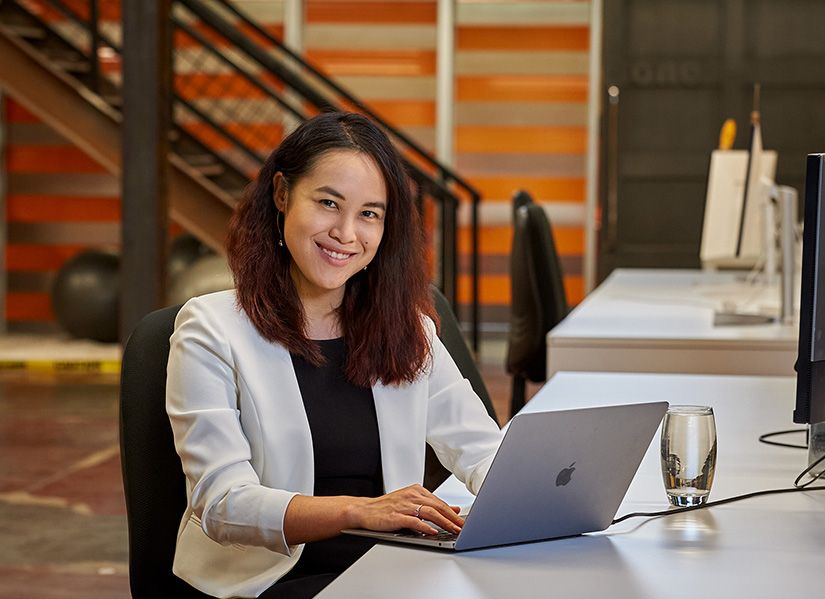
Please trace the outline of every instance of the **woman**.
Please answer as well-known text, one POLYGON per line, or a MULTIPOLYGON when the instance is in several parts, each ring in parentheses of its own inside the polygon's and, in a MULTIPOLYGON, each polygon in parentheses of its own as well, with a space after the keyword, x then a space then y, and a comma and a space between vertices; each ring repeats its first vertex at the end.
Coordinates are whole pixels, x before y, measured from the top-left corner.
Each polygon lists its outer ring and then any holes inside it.
POLYGON ((368 120, 356 114, 326 113, 306 122, 289 135, 267 160, 232 220, 227 251, 237 288, 189 300, 177 317, 168 367, 167 407, 187 481, 189 502, 178 535, 174 572, 193 586, 212 596, 312 596, 370 547, 364 540, 339 535, 344 528, 386 530, 409 528, 433 535, 433 525, 458 532, 463 522, 457 511, 421 487, 426 441, 444 464, 475 493, 486 474, 502 435, 437 338, 427 276, 422 234, 400 158, 384 134, 368 120))

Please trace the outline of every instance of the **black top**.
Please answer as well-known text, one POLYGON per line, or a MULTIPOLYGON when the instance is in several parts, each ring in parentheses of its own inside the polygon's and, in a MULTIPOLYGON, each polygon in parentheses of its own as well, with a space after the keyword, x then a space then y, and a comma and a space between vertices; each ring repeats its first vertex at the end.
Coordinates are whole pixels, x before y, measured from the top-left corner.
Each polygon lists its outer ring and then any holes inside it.
MULTIPOLYGON (((292 354, 292 360, 311 432, 314 456, 314 496, 346 495, 366 497, 375 497, 383 494, 383 483, 379 433, 374 401, 371 388, 355 386, 344 378, 346 347, 343 339, 317 341, 326 362, 325 366, 315 367, 299 356, 292 354)), ((340 535, 331 539, 306 544, 298 563, 282 580, 325 573, 341 573, 361 556, 375 543, 369 539, 340 535)))

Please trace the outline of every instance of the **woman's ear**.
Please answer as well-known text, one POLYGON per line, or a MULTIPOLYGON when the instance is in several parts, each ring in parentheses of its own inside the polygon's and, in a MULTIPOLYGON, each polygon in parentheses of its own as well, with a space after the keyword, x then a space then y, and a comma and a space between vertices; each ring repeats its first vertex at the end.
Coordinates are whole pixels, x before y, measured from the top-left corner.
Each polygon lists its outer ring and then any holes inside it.
POLYGON ((286 210, 288 185, 284 177, 281 172, 275 174, 273 181, 273 186, 274 190, 273 195, 273 200, 278 211, 285 212, 286 210))

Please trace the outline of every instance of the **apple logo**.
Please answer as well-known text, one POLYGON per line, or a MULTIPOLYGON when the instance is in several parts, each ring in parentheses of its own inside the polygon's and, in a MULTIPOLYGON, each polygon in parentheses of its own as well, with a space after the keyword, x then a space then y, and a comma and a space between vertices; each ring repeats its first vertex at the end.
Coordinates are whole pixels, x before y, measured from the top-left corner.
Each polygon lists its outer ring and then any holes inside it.
POLYGON ((571 480, 572 474, 574 472, 575 468, 574 469, 575 462, 572 462, 569 467, 562 469, 559 473, 556 478, 556 486, 564 486, 568 484, 571 480))

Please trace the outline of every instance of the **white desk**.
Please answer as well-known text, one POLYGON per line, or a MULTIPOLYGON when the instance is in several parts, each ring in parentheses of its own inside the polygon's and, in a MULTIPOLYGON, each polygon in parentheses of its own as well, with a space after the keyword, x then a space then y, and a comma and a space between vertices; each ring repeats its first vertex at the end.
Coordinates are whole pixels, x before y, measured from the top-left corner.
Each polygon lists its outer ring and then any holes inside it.
MULTIPOLYGON (((389 545, 377 545, 318 596, 322 599, 345 598, 417 599, 424 597, 480 599, 566 597, 660 598, 745 597, 820 596, 818 579, 825 559, 825 491, 755 498, 702 511, 655 519, 632 518, 603 532, 566 539, 455 554, 389 545)), ((795 383, 790 378, 631 374, 563 373, 555 376, 524 408, 531 411, 666 399, 672 403, 699 402, 715 407, 718 433, 718 465, 711 500, 765 488, 789 486, 806 461, 806 451, 767 446, 756 441, 759 433, 790 428, 795 383)), ((664 509, 666 502, 659 470, 657 433, 618 513, 623 514, 631 511, 664 509)), ((443 496, 452 502, 466 498, 452 486, 443 496)))
POLYGON ((798 325, 767 324, 763 325, 713 326, 714 311, 721 310, 776 314, 779 310, 779 292, 777 287, 767 288, 742 281, 740 274, 679 270, 623 270, 615 271, 564 320, 547 335, 548 376, 561 371, 661 372, 706 374, 792 375, 797 351, 798 325))

